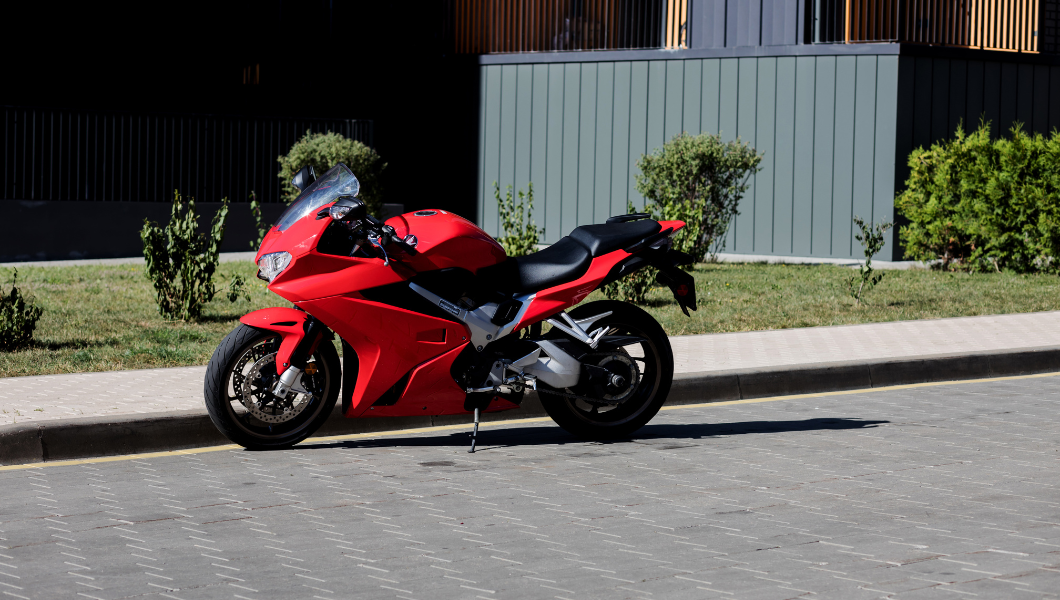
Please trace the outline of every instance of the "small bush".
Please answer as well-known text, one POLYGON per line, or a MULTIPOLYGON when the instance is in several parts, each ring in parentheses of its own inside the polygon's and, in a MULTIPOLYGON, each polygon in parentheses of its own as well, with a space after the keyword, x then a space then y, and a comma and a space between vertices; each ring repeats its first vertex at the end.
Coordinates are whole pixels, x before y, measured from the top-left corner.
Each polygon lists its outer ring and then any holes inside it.
POLYGON ((356 176, 360 184, 360 191, 358 197, 366 203, 369 214, 377 215, 381 213, 383 200, 383 192, 381 182, 382 171, 387 167, 375 150, 358 141, 349 139, 340 134, 331 132, 313 134, 307 131, 305 135, 293 145, 287 155, 278 157, 280 168, 278 176, 283 182, 283 199, 288 203, 296 199, 300 192, 289 183, 298 171, 305 166, 312 166, 318 176, 340 162, 346 164, 356 176))
POLYGON ((219 260, 220 246, 223 240, 228 212, 228 204, 226 199, 213 218, 209 234, 199 233, 194 199, 189 199, 186 204, 179 193, 175 191, 170 221, 163 229, 156 223, 145 220, 141 233, 146 263, 146 275, 152 282, 157 294, 156 299, 160 315, 167 319, 192 320, 201 316, 205 304, 214 298, 216 291, 213 279, 219 260))
POLYGON ((977 130, 967 134, 958 126, 954 138, 935 143, 929 149, 917 148, 909 156, 910 174, 905 191, 896 198, 895 207, 910 221, 900 232, 907 258, 918 260, 939 260, 941 268, 974 271, 999 271, 1005 268, 1016 272, 1057 271, 1060 254, 1060 132, 1048 138, 1038 134, 1026 134, 1019 124, 1014 125, 1008 138, 991 140, 989 123, 982 122, 977 130))
POLYGON ((11 291, 5 296, 0 289, 0 350, 11 351, 28 345, 31 341, 37 322, 43 313, 43 309, 26 300, 21 293, 17 286, 17 268, 13 276, 11 291))
POLYGON ((642 172, 636 176, 636 187, 646 200, 645 210, 658 220, 684 220, 687 226, 674 236, 674 248, 691 254, 697 261, 702 261, 708 252, 713 255, 723 248, 726 233, 733 218, 738 215, 738 204, 747 190, 749 178, 761 169, 762 155, 748 144, 739 141, 723 142, 719 135, 705 133, 693 136, 683 132, 665 143, 662 148, 641 157, 636 163, 642 172))
POLYGON ((544 229, 537 226, 532 220, 533 202, 533 188, 532 183, 528 183, 528 191, 524 194, 523 190, 518 191, 519 204, 515 203, 512 191, 512 186, 508 185, 505 197, 501 197, 499 185, 494 181, 495 194, 504 234, 498 241, 504 248, 507 256, 512 257, 524 256, 535 252, 540 239, 544 234, 544 229))
POLYGON ((250 241, 251 250, 256 252, 260 249, 263 239, 270 229, 271 225, 267 223, 263 222, 261 204, 258 200, 255 192, 251 191, 250 196, 251 200, 249 206, 256 233, 256 239, 250 241))
POLYGON ((872 267, 872 257, 882 249, 885 243, 885 234, 894 224, 889 222, 883 222, 875 225, 867 224, 859 216, 855 215, 852 220, 860 228, 860 233, 855 235, 855 239, 862 243, 865 259, 865 264, 859 266, 858 274, 848 278, 848 286, 851 297, 855 299, 855 306, 859 305, 863 291, 872 290, 883 278, 885 273, 875 273, 872 267))
MULTIPOLYGON (((644 211, 657 220, 681 220, 687 225, 672 238, 674 248, 692 255, 697 262, 723 249, 726 232, 732 220, 738 213, 738 205, 747 189, 750 177, 759 170, 762 156, 749 145, 739 141, 723 142, 720 136, 706 133, 694 136, 682 133, 664 144, 662 148, 641 157, 637 163, 642 173, 636 175, 636 188, 646 199, 644 211)), ((605 287, 604 293, 610 298, 644 305, 648 293, 655 285, 655 269, 645 268, 605 287)), ((636 209, 629 201, 626 207, 631 214, 636 209)))

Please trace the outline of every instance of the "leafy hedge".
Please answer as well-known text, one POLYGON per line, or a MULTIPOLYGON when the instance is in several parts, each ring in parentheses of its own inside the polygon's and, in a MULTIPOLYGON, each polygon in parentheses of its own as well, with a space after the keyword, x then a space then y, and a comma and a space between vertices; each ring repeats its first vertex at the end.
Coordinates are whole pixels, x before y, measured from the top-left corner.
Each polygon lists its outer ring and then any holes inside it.
POLYGON ((339 162, 346 164, 356 176, 360 184, 360 190, 358 197, 366 203, 369 214, 377 215, 381 213, 383 201, 382 174, 387 165, 375 150, 358 141, 333 132, 312 134, 308 130, 305 135, 293 145, 288 154, 277 157, 280 167, 278 176, 283 183, 283 199, 289 203, 296 199, 300 192, 290 184, 291 179, 303 166, 313 166, 318 177, 339 162))
POLYGON ((953 139, 937 142, 928 149, 914 149, 909 158, 910 174, 905 191, 896 198, 895 207, 909 222, 899 232, 907 258, 918 260, 939 260, 941 268, 974 271, 1056 272, 1060 265, 1060 133, 1054 132, 1051 137, 1025 133, 1019 124, 1014 125, 1007 138, 991 139, 989 123, 983 122, 978 129, 966 134, 959 125, 953 139))

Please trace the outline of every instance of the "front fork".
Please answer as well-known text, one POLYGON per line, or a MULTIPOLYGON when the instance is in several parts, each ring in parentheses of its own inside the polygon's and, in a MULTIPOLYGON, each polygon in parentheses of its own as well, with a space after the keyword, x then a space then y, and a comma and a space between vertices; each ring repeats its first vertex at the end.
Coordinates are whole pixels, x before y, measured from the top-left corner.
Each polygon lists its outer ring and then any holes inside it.
MULTIPOLYGON (((304 334, 291 351, 286 360, 281 363, 286 367, 271 391, 278 398, 284 398, 292 390, 301 393, 309 393, 300 385, 300 377, 306 366, 308 359, 316 350, 327 329, 321 322, 310 315, 306 315, 303 327, 304 334)), ((279 361, 284 357, 278 357, 279 361)))

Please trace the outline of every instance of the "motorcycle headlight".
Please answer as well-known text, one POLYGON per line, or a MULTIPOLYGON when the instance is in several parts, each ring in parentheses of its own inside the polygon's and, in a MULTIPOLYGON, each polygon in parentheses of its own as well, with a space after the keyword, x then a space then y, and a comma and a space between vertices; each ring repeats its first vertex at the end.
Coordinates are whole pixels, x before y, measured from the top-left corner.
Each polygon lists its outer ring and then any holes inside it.
POLYGON ((259 273, 259 277, 271 283, 272 280, 277 276, 290 264, 292 257, 290 253, 283 251, 264 255, 258 260, 259 273))

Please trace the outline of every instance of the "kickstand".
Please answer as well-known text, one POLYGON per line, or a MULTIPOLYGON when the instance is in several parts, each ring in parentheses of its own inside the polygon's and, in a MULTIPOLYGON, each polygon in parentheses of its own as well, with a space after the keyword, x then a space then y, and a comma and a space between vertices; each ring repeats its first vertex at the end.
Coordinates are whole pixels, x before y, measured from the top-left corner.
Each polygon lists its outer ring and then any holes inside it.
POLYGON ((474 412, 474 426, 471 441, 471 447, 468 453, 474 453, 475 451, 477 434, 479 427, 479 421, 480 409, 475 407, 474 412))

